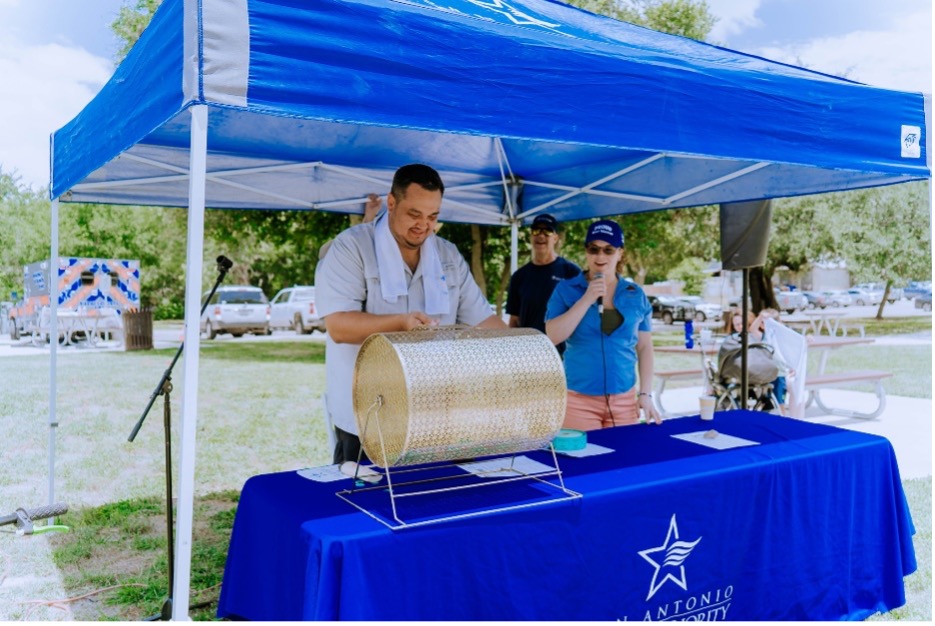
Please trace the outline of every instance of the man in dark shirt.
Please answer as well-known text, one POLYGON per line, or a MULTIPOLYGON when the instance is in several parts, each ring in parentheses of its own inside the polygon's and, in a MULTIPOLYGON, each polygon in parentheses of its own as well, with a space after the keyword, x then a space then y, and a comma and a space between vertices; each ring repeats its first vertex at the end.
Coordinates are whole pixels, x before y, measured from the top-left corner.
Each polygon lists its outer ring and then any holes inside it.
MULTIPOLYGON (((531 262, 518 269, 510 279, 506 311, 510 316, 509 327, 530 327, 545 333, 544 318, 547 304, 555 286, 559 281, 576 276, 582 272, 575 263, 557 255, 556 248, 559 240, 557 220, 549 214, 541 214, 535 218, 531 226, 532 257, 531 262)), ((564 351, 564 344, 557 346, 560 354, 564 351)))

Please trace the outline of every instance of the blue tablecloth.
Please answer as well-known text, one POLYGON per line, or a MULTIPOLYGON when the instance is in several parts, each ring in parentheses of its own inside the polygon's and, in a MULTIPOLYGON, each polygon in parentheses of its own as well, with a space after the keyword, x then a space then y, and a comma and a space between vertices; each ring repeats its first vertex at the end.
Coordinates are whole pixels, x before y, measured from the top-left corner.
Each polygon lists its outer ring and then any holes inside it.
MULTIPOLYGON (((858 619, 905 604, 903 577, 917 568, 911 538, 914 532, 892 447, 885 438, 759 413, 737 411, 717 414, 713 426, 722 433, 757 441, 760 445, 718 451, 670 436, 709 428, 696 417, 668 420, 660 426, 630 426, 589 433, 589 441, 616 450, 613 454, 584 458, 559 458, 567 486, 584 496, 572 501, 397 531, 393 531, 333 495, 351 482, 316 483, 289 472, 252 477, 244 486, 235 521, 217 615, 255 620, 351 619, 390 620, 702 620, 821 620, 858 619)), ((548 455, 535 451, 527 455, 546 463, 548 455)))

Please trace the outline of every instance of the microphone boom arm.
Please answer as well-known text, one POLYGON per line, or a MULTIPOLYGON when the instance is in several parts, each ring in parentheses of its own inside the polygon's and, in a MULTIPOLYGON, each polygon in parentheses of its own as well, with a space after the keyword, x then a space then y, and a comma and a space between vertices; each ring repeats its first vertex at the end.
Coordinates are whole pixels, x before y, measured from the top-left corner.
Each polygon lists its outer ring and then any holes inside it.
MULTIPOLYGON (((140 429, 157 397, 162 394, 167 383, 171 377, 171 373, 182 353, 184 348, 184 341, 179 347, 176 353, 150 397, 149 401, 128 438, 129 443, 134 441, 140 429)), ((199 319, 204 313, 208 304, 216 291, 225 278, 226 274, 233 264, 227 257, 221 255, 217 257, 218 277, 210 292, 202 304, 199 319)))
MULTIPOLYGON (((143 621, 171 621, 172 614, 174 579, 174 530, 172 504, 173 488, 172 484, 171 441, 171 409, 170 394, 172 389, 171 374, 184 349, 183 341, 152 394, 147 405, 127 441, 133 442, 157 397, 162 394, 164 401, 164 436, 165 458, 166 502, 167 562, 168 595, 159 614, 146 619, 143 621)), ((217 280, 202 304, 199 316, 199 322, 214 294, 233 264, 229 259, 222 255, 217 257, 218 273, 217 280)))

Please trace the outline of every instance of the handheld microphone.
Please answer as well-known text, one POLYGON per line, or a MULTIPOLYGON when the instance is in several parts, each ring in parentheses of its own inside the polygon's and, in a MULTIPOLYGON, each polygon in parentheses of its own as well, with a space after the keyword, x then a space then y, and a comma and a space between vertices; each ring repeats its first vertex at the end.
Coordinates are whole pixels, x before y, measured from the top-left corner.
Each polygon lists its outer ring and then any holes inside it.
POLYGON ((219 255, 216 260, 219 268, 221 269, 228 270, 232 268, 233 262, 224 255, 219 255))
MULTIPOLYGON (((602 296, 596 300, 599 315, 602 316, 604 311, 603 300, 602 296)), ((593 280, 603 280, 603 273, 596 273, 593 280)))

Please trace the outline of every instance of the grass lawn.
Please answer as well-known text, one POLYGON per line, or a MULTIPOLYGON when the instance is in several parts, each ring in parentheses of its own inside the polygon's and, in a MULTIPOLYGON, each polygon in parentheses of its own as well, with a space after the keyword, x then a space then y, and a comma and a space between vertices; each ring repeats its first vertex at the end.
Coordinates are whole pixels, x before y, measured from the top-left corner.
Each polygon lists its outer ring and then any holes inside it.
MULTIPOLYGON (((176 350, 146 352, 66 354, 59 355, 56 490, 72 509, 59 521, 73 527, 73 533, 46 536, 68 597, 87 596, 69 604, 77 620, 139 620, 158 613, 166 593, 163 415, 163 399, 158 397, 134 443, 126 440, 176 350)), ((246 479, 254 475, 328 463, 330 458, 319 401, 324 388, 324 346, 316 341, 262 341, 202 343, 197 439, 196 494, 191 603, 195 619, 213 618, 239 491, 246 479)), ((0 423, 7 441, 0 470, 0 505, 43 503, 47 497, 49 358, 39 356, 0 360, 0 375, 8 383, 0 399, 0 423)), ((832 356, 828 367, 889 369, 896 374, 887 384, 888 393, 931 398, 931 347, 874 345, 844 349, 832 356)), ((931 620, 931 479, 903 481, 918 532, 914 540, 920 570, 907 579, 908 605, 881 617, 888 619, 931 620)), ((178 468, 183 370, 180 359, 173 376, 176 387, 172 394, 174 468, 178 468)), ((698 367, 697 357, 659 355, 656 368, 698 367)), ((4 619, 22 619, 27 610, 21 607, 0 615, 4 619)), ((31 619, 49 619, 36 610, 31 619)))

